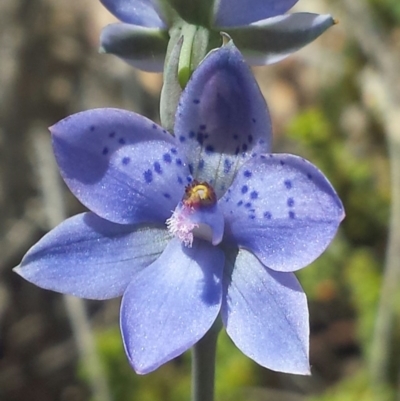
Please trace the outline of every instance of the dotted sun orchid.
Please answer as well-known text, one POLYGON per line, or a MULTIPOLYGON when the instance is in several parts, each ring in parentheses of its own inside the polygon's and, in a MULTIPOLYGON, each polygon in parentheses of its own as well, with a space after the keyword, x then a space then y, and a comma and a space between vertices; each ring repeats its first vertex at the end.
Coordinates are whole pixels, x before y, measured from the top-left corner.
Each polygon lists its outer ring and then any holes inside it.
POLYGON ((298 0, 101 0, 107 9, 123 23, 115 23, 105 27, 101 35, 101 51, 117 55, 138 68, 148 71, 162 71, 169 41, 175 42, 182 34, 185 38, 188 56, 196 66, 207 50, 218 46, 221 31, 227 33, 234 41, 251 65, 263 65, 277 62, 315 39, 335 23, 331 15, 321 15, 303 12, 289 14, 285 13, 296 4, 298 0))
POLYGON ((307 303, 305 295, 293 272, 314 261, 331 242, 344 215, 341 201, 326 178, 314 165, 295 155, 270 153, 271 128, 265 102, 254 78, 238 50, 231 42, 209 54, 195 71, 182 94, 176 113, 174 136, 145 117, 120 109, 96 109, 72 115, 51 127, 55 155, 63 178, 73 193, 90 211, 68 219, 46 235, 29 250, 16 270, 21 276, 40 287, 91 299, 105 299, 122 296, 120 326, 127 356, 135 371, 142 374, 148 373, 187 350, 199 341, 218 319, 222 320, 228 334, 240 350, 262 366, 278 371, 302 374, 309 373, 308 346, 309 336, 307 303))

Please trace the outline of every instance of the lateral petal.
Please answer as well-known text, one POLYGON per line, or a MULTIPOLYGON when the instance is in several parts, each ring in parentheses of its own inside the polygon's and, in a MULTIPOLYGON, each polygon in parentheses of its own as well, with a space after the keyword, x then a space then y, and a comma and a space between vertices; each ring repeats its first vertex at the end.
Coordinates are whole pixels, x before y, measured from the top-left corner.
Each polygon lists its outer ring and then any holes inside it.
POLYGON ((156 124, 142 116, 128 111, 116 109, 95 109, 75 114, 59 122, 51 128, 54 152, 63 178, 76 197, 89 209, 105 219, 121 224, 152 223, 164 223, 181 199, 187 182, 188 168, 184 159, 177 150, 175 138, 156 124))
POLYGON ((253 22, 272 17, 285 13, 296 4, 298 0, 220 0, 216 0, 214 7, 214 25, 222 27, 229 27, 249 24, 253 22))
POLYGON ((266 267, 283 272, 294 271, 304 267, 316 259, 331 242, 344 216, 343 206, 334 189, 324 175, 312 164, 297 156, 281 154, 257 156, 244 165, 237 175, 231 187, 218 203, 225 216, 226 238, 255 254, 266 267))
POLYGON ((108 299, 122 295, 134 275, 155 261, 165 248, 170 238, 168 232, 163 228, 123 225, 115 224, 100 218, 92 213, 85 213, 70 218, 66 220, 46 235, 26 253, 21 263, 14 271, 27 280, 42 288, 90 299, 108 299))
POLYGON ((293 273, 285 273, 275 272, 263 266, 257 258, 246 250, 239 250, 236 255, 227 256, 224 279, 224 294, 222 308, 222 318, 228 334, 240 350, 249 357, 264 367, 281 372, 299 374, 309 374, 310 370, 308 357, 309 349, 309 334, 308 311, 306 296, 293 273))
POLYGON ((158 28, 165 28, 165 24, 162 19, 159 7, 156 0, 100 0, 105 7, 114 15, 123 22, 144 26, 158 28))
POLYGON ((113 54, 119 57, 128 63, 142 70, 150 72, 162 72, 165 57, 168 44, 168 32, 162 29, 145 27, 124 23, 116 23, 106 26, 102 31, 100 37, 100 52, 113 54))
POLYGON ((293 13, 295 14, 282 15, 260 21, 247 26, 230 27, 229 29, 220 28, 230 35, 241 50, 247 61, 252 65, 263 65, 275 63, 285 58, 292 53, 300 49, 317 38, 335 23, 331 15, 321 15, 309 13, 293 13))

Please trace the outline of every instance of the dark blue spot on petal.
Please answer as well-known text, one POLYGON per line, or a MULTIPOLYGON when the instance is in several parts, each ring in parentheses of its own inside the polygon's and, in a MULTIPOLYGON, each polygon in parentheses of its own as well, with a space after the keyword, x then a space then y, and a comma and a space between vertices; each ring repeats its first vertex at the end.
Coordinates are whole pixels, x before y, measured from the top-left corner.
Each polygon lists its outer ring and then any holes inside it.
POLYGON ((313 177, 312 174, 308 173, 307 176, 309 180, 310 178, 310 181, 313 177))
POLYGON ((181 177, 178 177, 178 182, 179 184, 183 184, 183 181, 181 177))
POLYGON ((204 141, 204 134, 200 132, 198 132, 197 135, 197 141, 198 141, 200 145, 202 145, 204 141))
POLYGON ((233 139, 238 140, 238 138, 239 138, 237 134, 235 134, 234 136, 233 134, 233 139))
POLYGON ((292 182, 290 180, 286 180, 285 179, 284 184, 286 188, 287 189, 291 189, 292 187, 292 182))
POLYGON ((256 119, 254 118, 252 118, 252 122, 255 123, 256 123, 256 119))
POLYGON ((252 135, 248 135, 248 142, 251 143, 253 142, 253 136, 252 135))
POLYGON ((246 178, 250 178, 252 176, 252 172, 248 170, 246 170, 244 171, 244 175, 246 178))
POLYGON ((270 219, 272 218, 272 214, 270 212, 266 211, 267 212, 264 212, 263 216, 265 217, 263 218, 270 219))
POLYGON ((189 181, 189 183, 193 181, 191 180, 193 180, 191 176, 187 176, 186 178, 188 183, 189 181))
POLYGON ((261 139, 257 142, 261 145, 265 144, 265 140, 261 139))
POLYGON ((250 198, 253 199, 257 199, 258 197, 258 192, 256 191, 252 191, 250 194, 250 198))
POLYGON ((181 142, 184 142, 186 140, 185 136, 181 135, 179 138, 180 143, 181 142))
POLYGON ((166 131, 168 130, 163 129, 162 132, 165 134, 169 133, 166 131))
POLYGON ((190 174, 193 174, 193 164, 190 164, 188 165, 190 174))
POLYGON ((282 166, 286 164, 285 163, 282 159, 280 162, 280 163, 282 166))
POLYGON ((171 197, 169 193, 164 193, 163 196, 168 199, 172 198, 171 197))
POLYGON ((254 220, 256 216, 252 214, 248 216, 250 217, 249 218, 252 220, 254 220))
POLYGON ((243 201, 241 200, 237 202, 237 206, 239 206, 243 205, 243 201))
POLYGON ((122 164, 124 165, 128 165, 130 163, 131 159, 128 157, 124 157, 122 160, 122 164))
POLYGON ((201 159, 198 164, 198 169, 201 170, 204 168, 204 161, 205 160, 201 159))
POLYGON ((110 132, 109 135, 110 138, 114 138, 116 135, 116 133, 114 132, 110 132))
POLYGON ((248 187, 249 186, 246 185, 242 186, 241 191, 242 194, 244 194, 248 192, 248 187))
POLYGON ((200 102, 200 100, 198 99, 194 99, 193 102, 195 104, 199 104, 200 102))
POLYGON ((154 165, 154 169, 156 173, 160 174, 162 173, 162 169, 160 163, 158 162, 154 162, 153 167, 154 165))
POLYGON ((194 138, 196 135, 194 131, 190 131, 188 135, 189 135, 189 138, 194 138))
POLYGON ((206 126, 207 125, 203 124, 199 126, 200 130, 205 130, 206 128, 206 126))
POLYGON ((211 153, 214 152, 214 147, 211 145, 207 145, 205 149, 207 153, 211 153))
POLYGON ((242 147, 242 149, 244 152, 247 151, 248 147, 247 144, 243 144, 242 147))
POLYGON ((295 213, 293 211, 289 211, 289 218, 291 219, 295 219, 295 213))
POLYGON ((151 183, 153 179, 153 175, 151 170, 148 170, 144 172, 144 178, 146 183, 151 183))
POLYGON ((163 156, 163 160, 167 163, 171 163, 172 161, 171 155, 169 153, 165 153, 163 156))
POLYGON ((238 146, 235 151, 235 155, 237 156, 239 154, 240 150, 240 149, 238 146))
POLYGON ((125 144, 126 143, 124 138, 121 138, 117 141, 121 144, 125 144))
POLYGON ((171 153, 176 154, 177 152, 176 148, 172 148, 170 149, 171 153))
POLYGON ((153 123, 152 126, 153 129, 157 129, 157 125, 153 123))
POLYGON ((104 147, 102 153, 103 155, 107 155, 109 151, 110 150, 106 147, 104 147))
POLYGON ((249 202, 248 201, 245 205, 244 204, 245 208, 251 208, 252 204, 249 202))
POLYGON ((180 166, 182 165, 182 160, 178 158, 176 160, 176 164, 180 166))
POLYGON ((231 168, 233 163, 228 159, 225 159, 224 162, 224 173, 227 174, 230 172, 231 168))
POLYGON ((93 125, 90 126, 90 131, 94 132, 93 131, 95 130, 95 126, 93 125))
POLYGON ((288 198, 287 201, 287 206, 289 207, 293 207, 295 202, 294 203, 294 199, 292 198, 288 198))

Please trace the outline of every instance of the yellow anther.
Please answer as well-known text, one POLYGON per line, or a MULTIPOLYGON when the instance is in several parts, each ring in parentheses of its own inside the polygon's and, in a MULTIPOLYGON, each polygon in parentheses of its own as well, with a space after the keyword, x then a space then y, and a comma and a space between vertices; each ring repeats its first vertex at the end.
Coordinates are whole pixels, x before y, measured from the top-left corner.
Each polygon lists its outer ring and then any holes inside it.
POLYGON ((195 180, 185 188, 185 195, 183 201, 185 205, 192 207, 196 207, 203 206, 212 205, 216 203, 216 196, 214 191, 212 187, 206 182, 199 182, 195 180))

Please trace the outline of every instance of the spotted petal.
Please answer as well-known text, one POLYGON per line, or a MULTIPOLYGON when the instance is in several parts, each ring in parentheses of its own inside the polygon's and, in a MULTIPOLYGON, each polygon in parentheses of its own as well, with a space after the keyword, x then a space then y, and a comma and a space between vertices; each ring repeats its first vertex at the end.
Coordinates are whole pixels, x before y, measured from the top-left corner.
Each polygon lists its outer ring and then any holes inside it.
POLYGON ((168 35, 167 31, 162 29, 145 27, 123 23, 115 23, 107 26, 103 29, 100 38, 100 52, 113 54, 121 58, 125 61, 139 69, 150 72, 162 72, 168 43, 168 35))
POLYGON ((264 19, 286 13, 299 0, 219 0, 215 0, 215 25, 221 27, 225 27, 245 25, 264 19))
POLYGON ((95 109, 73 115, 61 121, 51 128, 55 155, 63 178, 76 197, 93 212, 106 219, 117 223, 130 224, 144 222, 165 222, 182 197, 188 172, 183 158, 180 157, 175 145, 175 138, 151 121, 137 114, 117 109, 95 109))
POLYGON ((327 247, 333 238, 344 215, 342 203, 326 178, 315 166, 303 159, 292 155, 272 155, 256 157, 247 163, 238 174, 231 188, 219 202, 225 216, 225 224, 227 236, 241 247, 252 251, 262 262, 265 266, 278 271, 295 271, 314 261, 327 247))
POLYGON ((335 23, 331 15, 321 15, 309 13, 294 13, 294 14, 278 16, 273 18, 269 18, 247 26, 229 28, 224 30, 232 37, 236 44, 241 50, 249 63, 253 65, 262 65, 274 63, 279 61, 313 41, 335 23))
POLYGON ((268 152, 271 136, 270 121, 265 102, 257 84, 249 68, 232 42, 210 53, 195 71, 182 94, 176 115, 175 134, 180 143, 180 147, 192 164, 189 166, 195 178, 209 182, 213 186, 218 197, 224 193, 231 183, 237 171, 244 162, 249 159, 254 152, 268 152))
POLYGON ((136 25, 158 28, 165 28, 165 24, 160 16, 160 11, 156 0, 100 0, 106 8, 119 19, 124 22, 136 25))
POLYGON ((170 238, 165 228, 155 228, 115 224, 102 219, 91 213, 84 213, 68 219, 51 231, 29 250, 15 271, 27 280, 43 288, 90 299, 107 299, 122 295, 132 278, 134 274, 151 264, 162 253, 170 238))
POLYGON ((222 291, 221 279, 224 262, 224 254, 220 249, 205 241, 195 240, 192 248, 185 247, 177 239, 173 239, 158 260, 137 274, 125 293, 122 301, 121 312, 121 329, 125 347, 129 360, 136 372, 143 374, 153 371, 159 366, 181 354, 203 337, 215 320, 220 310, 222 291))
POLYGON ((227 256, 226 271, 224 278, 224 294, 222 308, 222 318, 228 334, 240 350, 261 365, 276 371, 299 374, 309 374, 308 350, 309 344, 308 310, 306 297, 301 287, 293 273, 286 273, 276 272, 264 267, 254 255, 244 250, 239 250, 238 254, 227 256))

